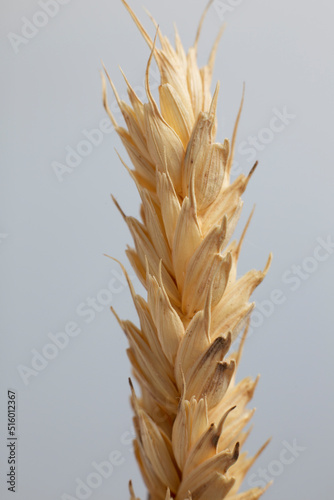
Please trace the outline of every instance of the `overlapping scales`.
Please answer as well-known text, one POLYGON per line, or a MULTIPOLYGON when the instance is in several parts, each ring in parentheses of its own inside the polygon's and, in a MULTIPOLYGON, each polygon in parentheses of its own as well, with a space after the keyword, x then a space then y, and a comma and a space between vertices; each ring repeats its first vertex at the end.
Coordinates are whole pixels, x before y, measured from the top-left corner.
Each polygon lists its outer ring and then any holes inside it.
MULTIPOLYGON (((216 112, 219 84, 211 98, 210 90, 213 67, 219 36, 215 43, 207 65, 200 69, 197 64, 197 47, 203 15, 194 45, 186 55, 177 31, 175 35, 175 49, 154 22, 161 48, 157 47, 127 3, 122 0, 149 46, 151 52, 145 75, 147 102, 141 101, 125 77, 130 104, 121 100, 108 74, 107 75, 124 118, 126 128, 118 125, 108 106, 105 81, 103 77, 103 93, 104 105, 133 165, 132 170, 125 164, 136 184, 142 201, 141 220, 125 215, 115 200, 134 240, 134 248, 128 248, 126 253, 138 277, 147 291, 147 299, 137 295, 124 269, 139 318, 139 327, 116 316, 129 341, 128 355, 141 393, 136 395, 131 382, 132 400, 136 433, 135 452, 151 500, 222 500, 257 500, 265 490, 257 488, 238 494, 243 479, 257 456, 249 458, 242 449, 249 432, 245 430, 254 412, 246 407, 252 398, 257 381, 247 378, 235 384, 235 375, 241 356, 242 342, 237 353, 229 354, 229 348, 241 330, 245 328, 254 304, 249 301, 252 293, 264 278, 270 264, 270 256, 263 271, 250 271, 240 278, 236 279, 236 271, 243 235, 239 243, 230 240, 239 218, 242 206, 241 199, 256 165, 248 176, 241 175, 231 183, 230 176, 241 104, 231 142, 226 138, 223 143, 216 142, 216 112), (154 100, 149 83, 149 69, 153 56, 160 71, 159 104, 154 100)), ((130 483, 131 500, 137 500, 133 488, 130 483)))

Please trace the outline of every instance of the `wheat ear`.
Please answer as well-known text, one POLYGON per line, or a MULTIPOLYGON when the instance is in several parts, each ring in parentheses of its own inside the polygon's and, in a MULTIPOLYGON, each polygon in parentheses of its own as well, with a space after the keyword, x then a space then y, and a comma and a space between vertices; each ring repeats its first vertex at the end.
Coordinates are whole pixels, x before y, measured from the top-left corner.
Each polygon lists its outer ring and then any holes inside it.
MULTIPOLYGON (((203 15, 194 45, 186 54, 176 31, 175 50, 156 25, 161 48, 157 47, 126 2, 122 0, 150 48, 151 53, 146 70, 146 90, 148 102, 143 104, 125 77, 131 106, 120 99, 112 82, 107 74, 128 129, 118 125, 108 106, 105 81, 103 77, 103 99, 106 110, 134 166, 132 171, 125 165, 137 186, 141 199, 141 221, 125 214, 114 200, 131 232, 135 247, 126 251, 131 264, 147 292, 147 300, 137 294, 124 268, 141 327, 115 315, 129 342, 128 354, 141 394, 137 396, 130 382, 136 434, 135 452, 151 500, 222 500, 257 500, 265 489, 254 488, 244 493, 238 493, 243 479, 256 458, 240 452, 249 432, 244 429, 254 413, 246 407, 252 397, 257 381, 247 378, 236 384, 234 380, 243 344, 242 340, 236 353, 228 355, 231 344, 242 331, 244 340, 253 303, 249 303, 250 295, 263 279, 270 264, 270 256, 263 272, 252 270, 239 279, 235 278, 237 263, 245 230, 239 242, 229 241, 239 218, 242 206, 241 197, 255 168, 247 176, 241 175, 231 183, 230 176, 241 104, 231 142, 226 139, 223 144, 215 142, 218 84, 212 98, 210 92, 211 80, 218 38, 215 43, 206 66, 199 69, 197 63, 197 46, 203 15), (149 69, 153 56, 160 71, 161 83, 159 90, 160 109, 150 92, 149 69)), ((137 499, 130 483, 131 500, 137 499)))

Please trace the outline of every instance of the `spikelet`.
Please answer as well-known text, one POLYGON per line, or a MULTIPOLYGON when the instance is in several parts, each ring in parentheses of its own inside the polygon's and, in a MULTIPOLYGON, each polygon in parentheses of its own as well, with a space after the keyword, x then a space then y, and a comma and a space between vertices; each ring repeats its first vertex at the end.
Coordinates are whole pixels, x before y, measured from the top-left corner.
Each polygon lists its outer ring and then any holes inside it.
MULTIPOLYGON (((105 107, 133 165, 132 171, 125 165, 137 186, 142 201, 141 220, 125 215, 114 199, 134 239, 134 248, 129 248, 126 253, 139 279, 147 291, 147 300, 137 294, 123 266, 140 322, 140 327, 115 315, 129 342, 128 355, 142 394, 137 396, 130 380, 136 434, 135 453, 151 500, 222 500, 257 500, 265 490, 258 488, 238 494, 243 479, 257 456, 250 458, 241 449, 248 435, 245 429, 254 412, 246 407, 253 395, 257 382, 247 378, 235 384, 235 376, 253 304, 249 302, 251 294, 264 278, 270 265, 271 255, 263 271, 252 270, 238 280, 236 276, 237 263, 245 230, 239 242, 229 242, 239 218, 242 206, 241 196, 245 190, 256 165, 247 176, 241 175, 231 183, 230 176, 241 104, 231 142, 215 143, 218 84, 212 97, 210 91, 212 74, 219 34, 205 67, 199 68, 197 64, 197 45, 204 14, 194 44, 186 54, 176 31, 174 48, 161 33, 154 20, 161 47, 147 33, 127 3, 122 0, 150 48, 145 80, 147 102, 143 104, 125 77, 131 106, 120 99, 107 73, 127 128, 118 125, 108 106, 105 80, 103 76, 103 98, 105 107), (152 95, 149 82, 149 70, 153 56, 160 71, 159 106, 152 95), (228 355, 231 344, 243 329, 245 333, 236 353, 228 355)), ((131 500, 137 499, 130 483, 131 500)))

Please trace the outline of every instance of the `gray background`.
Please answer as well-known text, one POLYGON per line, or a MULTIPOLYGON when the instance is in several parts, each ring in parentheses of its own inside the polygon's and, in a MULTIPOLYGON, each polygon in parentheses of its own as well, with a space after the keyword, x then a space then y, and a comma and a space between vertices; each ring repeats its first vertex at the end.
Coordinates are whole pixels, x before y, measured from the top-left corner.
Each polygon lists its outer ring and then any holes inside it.
MULTIPOLYGON (((110 199, 110 192, 116 195, 127 214, 138 214, 139 200, 131 181, 117 157, 115 147, 126 157, 116 133, 104 133, 102 143, 92 149, 75 169, 58 180, 52 164, 65 161, 67 145, 74 149, 85 138, 82 131, 96 129, 105 117, 102 107, 99 71, 102 58, 122 96, 126 89, 118 68, 119 63, 138 92, 142 91, 144 71, 149 51, 120 1, 69 0, 27 43, 19 43, 16 54, 7 34, 20 34, 26 18, 31 21, 42 7, 34 0, 1 2, 2 119, 0 247, 1 261, 1 363, 0 420, 1 498, 60 500, 65 493, 75 497, 76 477, 84 481, 94 470, 92 463, 106 461, 111 452, 119 450, 122 464, 88 497, 95 500, 128 498, 127 480, 133 478, 137 494, 145 499, 144 489, 130 448, 131 416, 127 378, 130 372, 125 340, 108 307, 111 302, 121 317, 136 320, 128 291, 119 279, 119 266, 102 255, 106 252, 127 263, 123 250, 132 240, 110 199), (6 491, 6 389, 15 388, 18 399, 18 479, 16 496, 6 491), (33 348, 41 352, 50 341, 48 334, 62 332, 68 322, 76 322, 81 332, 24 385, 17 366, 31 367, 33 348), (99 299, 99 311, 80 316, 77 310, 87 311, 89 298, 99 299), (102 291, 109 287, 109 297, 102 291)), ((281 0, 227 0, 212 7, 205 22, 198 55, 202 65, 224 17, 228 24, 219 49, 214 80, 221 79, 219 138, 230 137, 243 86, 246 81, 246 100, 239 133, 238 169, 246 174, 252 166, 251 152, 245 153, 245 145, 251 136, 269 139, 255 154, 260 163, 244 197, 245 207, 237 235, 256 201, 256 212, 242 251, 239 272, 263 267, 270 249, 275 257, 269 275, 253 296, 261 308, 252 334, 248 340, 239 376, 262 374, 253 402, 257 409, 253 422, 255 426, 247 447, 253 453, 270 435, 274 439, 251 471, 258 480, 261 466, 276 481, 265 497, 269 500, 332 499, 333 431, 333 332, 332 321, 334 253, 322 250, 322 261, 314 260, 318 238, 334 238, 333 215, 333 27, 334 6, 329 1, 281 0), (284 110, 295 117, 271 138, 266 131, 276 110, 284 110), (282 449, 295 441, 303 450, 288 464, 281 464, 282 449), (266 302, 277 288, 285 301, 270 307, 266 302), (303 266, 303 277, 293 281, 294 266, 303 266)), ((155 31, 141 7, 143 3, 157 19, 164 33, 171 37, 175 20, 186 48, 191 44, 205 2, 197 0, 135 1, 130 2, 152 35, 155 31)))

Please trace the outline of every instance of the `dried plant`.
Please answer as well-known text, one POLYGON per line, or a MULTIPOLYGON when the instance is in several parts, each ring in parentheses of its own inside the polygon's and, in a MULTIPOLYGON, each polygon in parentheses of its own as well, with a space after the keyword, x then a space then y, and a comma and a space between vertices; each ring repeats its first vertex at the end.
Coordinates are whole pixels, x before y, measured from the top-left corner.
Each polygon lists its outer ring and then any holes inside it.
MULTIPOLYGON (((177 499, 208 500, 256 500, 265 491, 257 487, 243 493, 239 492, 243 479, 256 458, 240 452, 249 434, 245 429, 254 412, 246 407, 252 397, 257 381, 248 377, 235 384, 235 376, 254 303, 249 303, 250 295, 263 279, 270 264, 270 256, 263 272, 252 270, 239 279, 235 276, 242 243, 250 218, 239 242, 230 241, 240 215, 242 204, 241 197, 255 169, 255 164, 248 176, 240 175, 231 184, 230 174, 234 153, 237 128, 242 106, 241 102, 231 142, 215 143, 218 84, 212 98, 210 88, 216 51, 221 32, 215 42, 206 67, 199 69, 197 63, 197 46, 205 12, 202 16, 194 45, 186 55, 177 32, 175 36, 175 50, 156 25, 161 48, 149 36, 127 3, 122 0, 152 51, 146 69, 145 83, 148 103, 141 101, 125 77, 131 106, 120 99, 112 82, 107 74, 128 130, 118 125, 108 106, 105 78, 103 82, 104 105, 134 167, 132 171, 123 162, 137 186, 141 199, 141 221, 125 214, 114 200, 130 230, 136 249, 128 248, 126 252, 132 266, 147 291, 147 300, 137 294, 123 266, 140 323, 140 327, 115 315, 129 342, 128 354, 141 394, 137 396, 131 383, 136 435, 135 452, 151 500, 177 499), (159 107, 150 90, 149 69, 153 56, 160 71, 159 107), (237 352, 228 355, 231 344, 243 330, 243 336, 237 352)), ((130 482, 131 500, 136 498, 130 482)))

